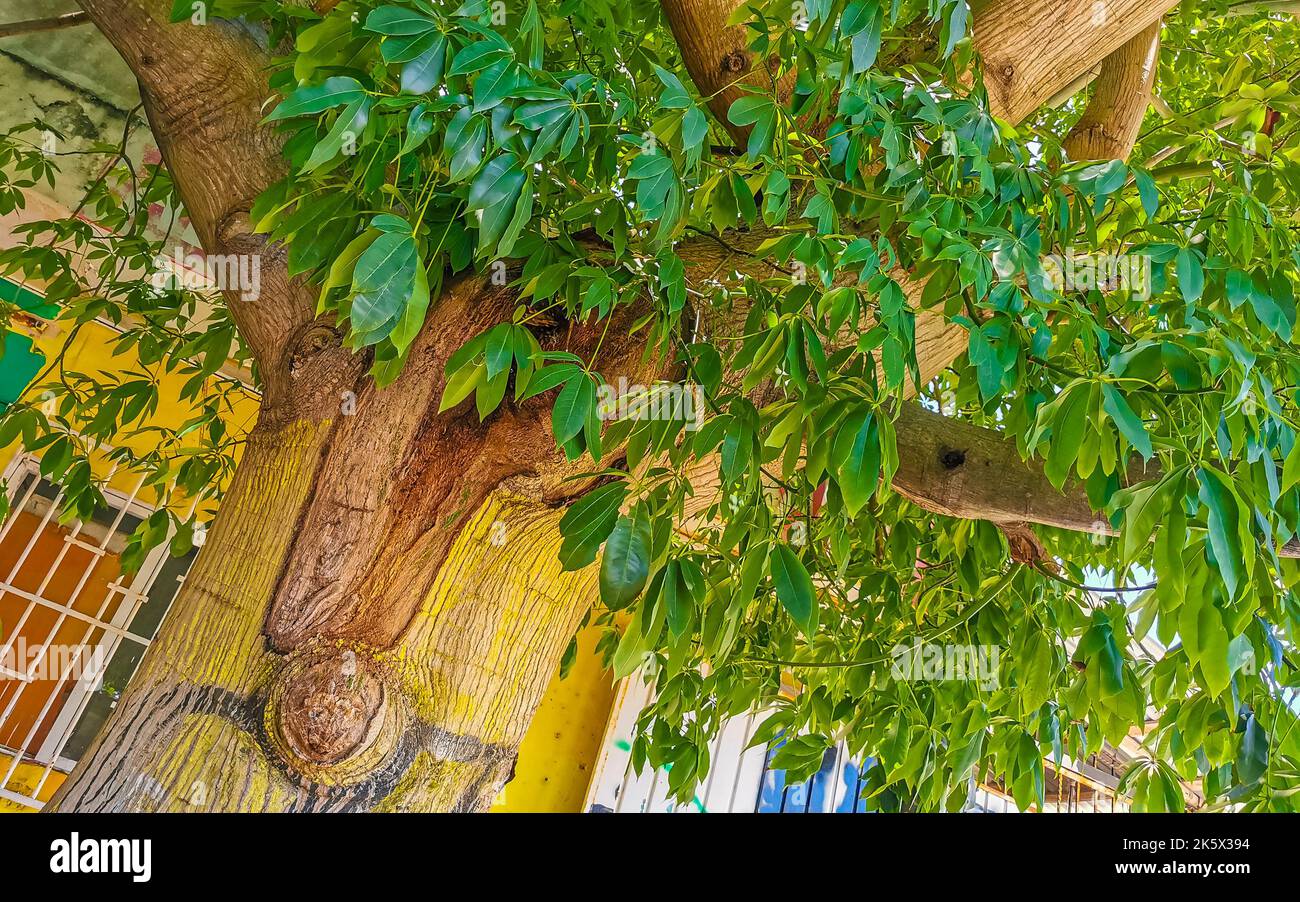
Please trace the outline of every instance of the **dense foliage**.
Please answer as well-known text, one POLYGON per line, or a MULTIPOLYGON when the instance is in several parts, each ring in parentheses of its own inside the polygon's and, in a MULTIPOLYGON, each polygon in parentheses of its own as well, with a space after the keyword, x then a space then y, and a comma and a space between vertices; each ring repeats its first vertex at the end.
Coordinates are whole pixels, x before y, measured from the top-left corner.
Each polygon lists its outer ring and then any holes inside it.
MULTIPOLYGON (((879 760, 869 777, 873 805, 943 809, 964 802, 972 774, 1002 780, 1023 808, 1042 801, 1045 761, 1084 757, 1137 731, 1148 754, 1125 782, 1138 808, 1182 809, 1191 782, 1207 803, 1290 810, 1300 778, 1294 699, 1297 567, 1283 555, 1300 528, 1300 464, 1295 397, 1300 358, 1293 349, 1300 175, 1294 20, 1238 4, 1184 2, 1165 22, 1157 95, 1131 162, 1067 162, 1059 148, 1088 91, 1016 128, 993 118, 972 56, 966 2, 823 0, 742 8, 758 55, 777 54, 796 75, 792 97, 756 89, 730 106, 730 122, 750 129, 737 147, 692 87, 656 2, 343 2, 326 16, 279 3, 220 0, 203 12, 267 22, 280 58, 267 119, 285 130, 291 173, 255 206, 256 226, 288 245, 292 270, 320 282, 320 311, 347 325, 350 346, 373 355, 375 379, 390 383, 438 295, 463 272, 510 279, 519 291, 515 315, 473 339, 447 364, 446 408, 473 399, 479 415, 548 392, 556 442, 610 479, 571 507, 562 523, 566 567, 599 563, 606 656, 619 677, 643 667, 658 689, 632 750, 638 765, 670 766, 670 787, 685 798, 709 770, 708 743, 726 718, 761 706, 772 711, 753 741, 785 740, 775 760, 795 780, 816 770, 830 743, 879 760), (1037 530, 1049 556, 1036 564, 1014 564, 998 527, 928 513, 890 490, 899 455, 892 422, 914 395, 935 410, 1001 430, 1060 487, 1081 486, 1120 536, 1037 530), (698 429, 684 417, 606 419, 601 358, 542 350, 529 325, 540 316, 606 324, 617 306, 639 305, 644 340, 703 390, 706 413, 698 429), (894 649, 928 642, 1001 649, 993 679, 899 680, 894 649), (938 379, 922 385, 907 283, 924 284, 919 303, 969 330, 969 351, 938 379), (1050 255, 1138 261, 1142 278, 1088 285, 1055 279, 1050 255), (691 250, 708 241, 735 249, 731 265, 700 273, 691 250), (700 485, 698 460, 717 462, 711 483, 700 485)), ((129 335, 146 364, 189 365, 206 378, 236 341, 228 324, 174 331, 187 312, 110 275, 111 290, 67 285, 68 317, 137 315, 129 335)), ((66 481, 70 429, 104 441, 139 417, 130 382, 91 386, 63 377, 57 418, 19 404, 0 423, 0 442, 20 432, 66 481)), ((0 262, 47 276, 69 265, 67 244, 109 240, 60 234, 62 250, 37 241, 0 262)), ((213 435, 183 465, 220 469, 222 435, 213 435)), ((131 237, 139 219, 127 206, 106 224, 131 237)))

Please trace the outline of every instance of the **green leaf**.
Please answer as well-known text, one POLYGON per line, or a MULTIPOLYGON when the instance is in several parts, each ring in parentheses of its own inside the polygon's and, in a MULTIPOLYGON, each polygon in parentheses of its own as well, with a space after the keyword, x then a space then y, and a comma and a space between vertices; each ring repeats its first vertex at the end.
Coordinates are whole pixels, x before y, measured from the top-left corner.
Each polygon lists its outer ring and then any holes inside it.
MULTIPOLYGON (((844 15, 845 33, 851 35, 850 46, 850 59, 851 69, 854 74, 866 71, 874 65, 881 45, 883 26, 883 10, 878 0, 869 0, 864 3, 851 5, 844 15), (850 13, 857 13, 851 23, 850 13)), ((959 0, 958 6, 964 5, 959 0)))
POLYGON ((1038 630, 1030 627, 1019 660, 1020 692, 1023 711, 1027 714, 1037 711, 1050 696, 1055 672, 1052 645, 1044 634, 1038 630))
POLYGON ((1225 280, 1225 287, 1230 306, 1234 311, 1245 301, 1250 299, 1254 291, 1251 277, 1248 273, 1235 269, 1230 269, 1226 275, 1225 280))
POLYGON ((517 211, 516 207, 528 181, 513 154, 506 153, 493 158, 482 170, 471 185, 467 207, 470 212, 481 210, 478 245, 480 253, 489 255, 506 232, 517 211))
POLYGON ((1143 457, 1148 460, 1154 455, 1150 438, 1142 421, 1134 412, 1124 397, 1110 384, 1102 383, 1102 391, 1104 400, 1103 407, 1122 434, 1143 457))
POLYGON ((495 108, 515 90, 520 82, 517 68, 510 59, 501 59, 486 69, 476 78, 473 89, 474 112, 482 112, 495 108))
POLYGON ((1148 219, 1154 219, 1159 207, 1159 195, 1155 180, 1145 171, 1133 168, 1131 170, 1139 193, 1141 204, 1148 219))
POLYGON ((437 22, 410 9, 390 5, 379 7, 371 11, 365 21, 365 29, 383 35, 412 35, 421 34, 437 29, 437 22))
POLYGON ((1158 524, 1168 514, 1169 498, 1172 488, 1182 483, 1165 478, 1152 484, 1140 485, 1116 493, 1112 500, 1113 507, 1124 511, 1124 523, 1121 556, 1122 561, 1132 561, 1148 546, 1153 532, 1158 524))
POLYGON ((683 114, 681 130, 683 147, 688 150, 696 149, 701 146, 708 133, 708 122, 706 117, 697 107, 693 106, 683 114))
POLYGON ((550 99, 522 104, 515 112, 514 121, 533 131, 560 121, 572 113, 574 108, 573 101, 567 97, 562 99, 550 99))
POLYGON ((557 444, 563 445, 575 436, 582 430, 595 403, 595 390, 592 380, 584 375, 567 382, 557 398, 552 411, 552 427, 555 440, 557 444))
POLYGON ((354 78, 346 76, 333 76, 318 85, 308 85, 297 88, 267 116, 268 121, 276 121, 299 116, 318 114, 332 108, 358 102, 367 96, 361 84, 354 78))
POLYGON ((446 36, 437 32, 425 32, 417 34, 390 38, 381 43, 381 55, 385 62, 394 64, 407 63, 422 56, 432 48, 440 45, 445 53, 446 45, 446 36))
POLYGON ((669 631, 674 636, 682 636, 691 624, 695 611, 695 603, 680 563, 674 560, 666 564, 662 586, 662 598, 666 608, 669 631))
POLYGON ((1300 437, 1298 437, 1285 459, 1280 487, 1280 492, 1284 494, 1300 483, 1300 437))
POLYGON ((1109 620, 1101 612, 1093 617, 1093 623, 1079 643, 1079 652, 1087 658, 1089 673, 1096 673, 1101 680, 1101 698, 1113 698, 1125 689, 1125 657, 1115 641, 1115 633, 1109 620))
POLYGON ((747 147, 747 156, 754 161, 765 152, 771 144, 777 121, 777 111, 769 97, 758 95, 747 95, 734 101, 728 111, 728 118, 733 124, 741 126, 751 126, 747 147))
POLYGON ((422 104, 412 108, 406 123, 406 135, 401 148, 401 154, 408 154, 419 148, 432 132, 434 121, 433 117, 427 107, 422 104))
POLYGON ((815 596, 811 578, 799 557, 786 545, 778 544, 773 548, 769 563, 769 571, 778 599, 797 625, 808 635, 815 627, 815 596))
POLYGON ((1207 521, 1210 543, 1218 569, 1230 596, 1235 597, 1245 566, 1243 548, 1240 532, 1240 503, 1225 476, 1210 468, 1204 466, 1198 470, 1198 479, 1200 486, 1199 498, 1207 508, 1207 521))
POLYGON ((353 280, 350 318, 352 333, 363 337, 364 344, 372 344, 387 336, 397 322, 414 290, 418 255, 414 239, 409 233, 388 232, 381 235, 366 249, 357 262, 353 280))
POLYGON ((559 528, 563 539, 560 554, 561 563, 565 570, 578 570, 594 561, 601 545, 605 542, 618 519, 621 506, 628 493, 628 484, 621 480, 597 488, 585 495, 569 507, 560 521, 559 528))
POLYGON ((991 323, 984 327, 971 328, 968 337, 968 355, 971 363, 976 369, 980 393, 985 400, 994 398, 1001 390, 1005 369, 1002 358, 996 345, 990 339, 990 334, 1000 334, 1000 323, 991 323))
POLYGON ((659 154, 643 154, 636 157, 629 168, 627 178, 637 180, 637 206, 644 217, 649 220, 655 220, 662 217, 667 207, 669 193, 676 185, 676 176, 671 159, 659 154))
POLYGON ((527 389, 517 400, 523 401, 548 391, 579 377, 585 378, 584 372, 581 367, 568 363, 543 367, 536 372, 527 389))
POLYGON ((747 95, 734 100, 728 111, 728 118, 732 124, 740 126, 752 125, 768 113, 772 106, 772 102, 768 97, 760 95, 747 95))
POLYGON ((1204 274, 1199 256, 1193 249, 1185 247, 1179 250, 1175 263, 1176 273, 1180 291, 1187 304, 1194 304, 1199 300, 1204 290, 1204 274))
POLYGON ((1269 744, 1269 736, 1252 713, 1246 715, 1236 760, 1236 766, 1240 780, 1246 784, 1252 784, 1260 780, 1268 770, 1269 744))
POLYGON ((482 41, 466 46, 456 53, 447 75, 452 76, 469 74, 480 71, 511 55, 509 50, 489 41, 482 41))
POLYGON ((651 537, 648 517, 635 513, 632 517, 624 516, 619 518, 605 545, 599 576, 599 587, 602 601, 609 610, 621 610, 633 602, 645 586, 649 572, 651 537))
POLYGON ((423 325, 431 297, 427 274, 423 266, 417 265, 413 289, 397 325, 389 337, 399 354, 404 356, 423 325))
POLYGON ((966 0, 955 0, 951 7, 949 16, 945 22, 947 37, 945 44, 944 57, 950 56, 958 43, 966 36, 966 25, 969 9, 966 0))
POLYGON ((658 106, 664 109, 685 109, 691 106, 692 102, 683 84, 677 76, 660 66, 655 65, 654 70, 657 76, 664 85, 666 90, 660 95, 658 106))
POLYGON ((525 40, 525 45, 528 52, 526 63, 531 69, 539 69, 543 66, 545 46, 545 32, 536 0, 529 0, 524 16, 519 29, 520 34, 525 40))
POLYGON ((467 363, 448 375, 439 407, 439 414, 453 408, 475 391, 485 378, 485 369, 481 364, 473 363, 467 363))
POLYGON ((485 369, 483 378, 476 387, 475 404, 481 422, 498 407, 504 397, 509 381, 509 372, 500 373, 494 378, 488 378, 485 369))
POLYGON ((404 93, 415 94, 424 94, 441 84, 445 65, 447 41, 443 37, 418 56, 405 64, 402 69, 400 79, 401 89, 404 93))
POLYGON ((519 166, 517 158, 511 153, 505 153, 493 158, 471 185, 467 202, 469 211, 485 210, 512 201, 525 178, 519 166))
POLYGON ((849 515, 854 518, 875 492, 879 483, 881 464, 881 452, 878 429, 875 418, 870 411, 863 410, 851 415, 845 420, 836 436, 831 458, 834 471, 849 515))
POLYGON ((1064 397, 1051 420, 1052 436, 1048 448, 1044 471, 1054 486, 1061 488, 1078 454, 1084 434, 1089 424, 1089 411, 1091 404, 1091 387, 1076 383, 1066 388, 1064 397))
POLYGON ((1293 327, 1294 309, 1290 317, 1267 291, 1253 290, 1250 295, 1252 309, 1258 319, 1272 332, 1285 341, 1290 341, 1293 327))
POLYGON ((380 232, 370 229, 352 239, 334 260, 322 285, 318 301, 318 315, 326 311, 327 298, 330 292, 351 282, 354 274, 357 261, 365 250, 379 237, 380 232))
POLYGON ((1206 601, 1200 607, 1198 621, 1199 654, 1197 662, 1205 681, 1205 689, 1213 696, 1217 697, 1227 688, 1231 680, 1231 675, 1228 658, 1229 652, 1229 643, 1228 634, 1218 610, 1212 602, 1206 601))
POLYGON ((514 355, 514 326, 509 323, 501 323, 491 329, 487 334, 485 356, 487 377, 490 381, 500 374, 508 371, 514 355))
POLYGON ((345 139, 351 136, 354 146, 367 124, 371 105, 369 98, 364 98, 351 104, 342 111, 329 131, 316 145, 307 161, 302 166, 302 172, 310 172, 335 159, 344 145, 345 139))
POLYGON ((481 116, 475 115, 470 108, 464 107, 456 113, 448 124, 444 140, 444 146, 449 158, 449 177, 452 182, 458 182, 467 178, 477 171, 485 156, 487 136, 487 121, 481 116))

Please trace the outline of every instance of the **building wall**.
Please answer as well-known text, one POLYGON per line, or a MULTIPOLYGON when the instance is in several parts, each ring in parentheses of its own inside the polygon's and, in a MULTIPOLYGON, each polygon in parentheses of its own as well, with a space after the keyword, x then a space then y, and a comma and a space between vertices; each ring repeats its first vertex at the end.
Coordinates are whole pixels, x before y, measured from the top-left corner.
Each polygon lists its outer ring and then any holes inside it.
POLYGON ((505 788, 492 808, 492 812, 580 812, 593 774, 612 705, 615 688, 611 672, 604 669, 594 650, 600 630, 589 626, 579 634, 577 657, 569 675, 562 680, 557 674, 551 681, 521 746, 515 777, 505 788))
MULTIPOLYGON (((33 796, 44 771, 44 766, 24 761, 19 766, 5 787, 25 796, 33 796)), ((51 773, 36 797, 47 803, 65 779, 65 775, 56 771, 51 773)), ((0 813, 36 813, 36 809, 0 797, 0 813)), ((0 773, 6 772, 12 760, 10 756, 0 753, 0 773)))

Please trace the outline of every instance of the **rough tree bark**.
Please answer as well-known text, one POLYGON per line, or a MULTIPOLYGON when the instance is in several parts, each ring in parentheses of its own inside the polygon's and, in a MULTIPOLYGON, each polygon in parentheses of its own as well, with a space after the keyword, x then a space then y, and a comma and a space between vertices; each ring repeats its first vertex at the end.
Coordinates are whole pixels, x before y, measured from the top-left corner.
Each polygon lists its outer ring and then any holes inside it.
MULTIPOLYGON (((50 806, 62 810, 482 810, 509 777, 520 739, 576 625, 595 596, 592 572, 561 574, 556 557, 560 505, 583 487, 561 484, 543 399, 501 409, 480 426, 470 410, 436 415, 446 357, 463 341, 509 313, 512 298, 474 278, 454 282, 443 292, 397 383, 377 393, 329 323, 315 321, 313 292, 287 277, 282 252, 249 232, 247 212, 254 198, 282 173, 278 141, 258 124, 268 91, 258 39, 233 23, 167 25, 169 0, 83 0, 82 7, 136 72, 156 138, 208 253, 263 253, 263 291, 259 302, 228 302, 264 378, 264 406, 215 524, 162 629, 110 721, 50 806), (355 415, 345 415, 342 402, 355 396, 355 415)), ((1092 4, 1009 0, 976 8, 975 35, 1003 67, 997 95, 1008 119, 1019 119, 1169 10, 1173 0, 1112 1, 1110 24, 1047 41, 1039 18, 1068 29, 1092 4)), ((899 443, 919 502, 947 512, 979 516, 947 482, 899 443)), ((602 369, 636 378, 663 368, 630 345, 602 351, 602 369)), ((712 271, 720 246, 704 239, 682 250, 691 265, 712 271)), ((542 343, 589 351, 593 333, 577 327, 571 336, 541 334, 542 343)), ((947 365, 965 342, 922 350, 928 372, 947 365)), ((917 450, 942 440, 946 422, 918 419, 917 450)), ((697 0, 700 9, 721 13, 699 27, 716 35, 734 3, 697 0)), ((700 52, 682 46, 692 75, 717 42, 705 39, 700 52)))
POLYGON ((1150 104, 1158 65, 1161 21, 1157 20, 1103 60, 1100 72, 1093 86, 1093 94, 1088 106, 1063 143, 1066 154, 1073 160, 1093 160, 1122 159, 1127 156, 1137 138, 1145 112, 1150 104))

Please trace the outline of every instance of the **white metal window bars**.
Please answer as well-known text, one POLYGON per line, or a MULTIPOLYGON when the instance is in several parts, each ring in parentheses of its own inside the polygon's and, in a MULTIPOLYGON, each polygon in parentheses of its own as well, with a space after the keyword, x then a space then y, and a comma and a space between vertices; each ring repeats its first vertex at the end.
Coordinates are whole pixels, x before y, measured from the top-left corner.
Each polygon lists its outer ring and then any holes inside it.
MULTIPOLYGON (((166 545, 152 550, 128 585, 118 576, 109 585, 94 616, 73 608, 127 514, 144 519, 154 510, 136 499, 144 484, 143 474, 128 496, 106 487, 103 491, 114 519, 97 544, 82 539, 85 523, 75 520, 35 592, 24 591, 13 583, 59 509, 64 495, 60 488, 8 573, 0 581, 0 598, 6 593, 28 602, 18 622, 7 626, 0 642, 0 661, 7 660, 30 616, 38 606, 54 610, 58 615, 25 672, 16 672, 0 663, 0 679, 15 679, 21 682, 0 711, 0 731, 4 728, 63 624, 71 618, 87 624, 75 649, 60 672, 56 686, 64 688, 89 644, 101 650, 98 656, 91 654, 91 670, 75 680, 44 740, 33 750, 32 743, 63 691, 52 691, 18 747, 0 745, 0 797, 26 807, 43 808, 39 797, 52 771, 66 772, 76 763, 60 756, 106 667, 123 639, 147 647, 151 639, 131 633, 127 627, 138 610, 168 553, 166 545), (73 545, 90 553, 66 603, 46 597, 44 593, 73 545), (29 795, 10 790, 10 782, 24 760, 44 768, 29 795), (116 594, 123 597, 111 615, 104 617, 116 594)), ((10 515, 0 528, 0 545, 8 540, 13 527, 32 499, 41 481, 37 460, 20 452, 5 470, 11 500, 10 515)), ((104 479, 106 484, 116 472, 115 466, 104 479)))

